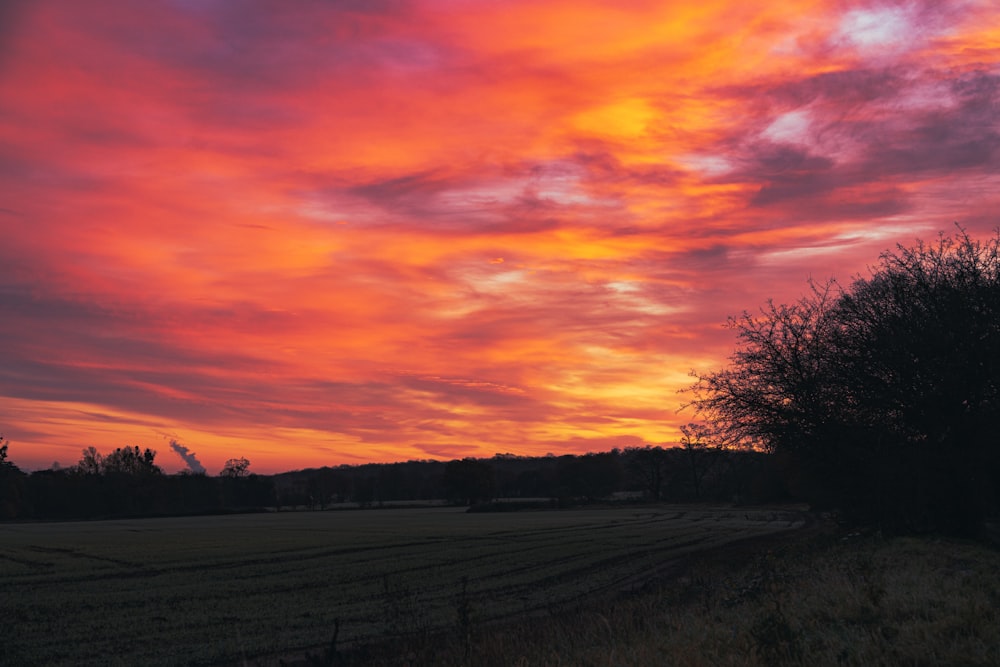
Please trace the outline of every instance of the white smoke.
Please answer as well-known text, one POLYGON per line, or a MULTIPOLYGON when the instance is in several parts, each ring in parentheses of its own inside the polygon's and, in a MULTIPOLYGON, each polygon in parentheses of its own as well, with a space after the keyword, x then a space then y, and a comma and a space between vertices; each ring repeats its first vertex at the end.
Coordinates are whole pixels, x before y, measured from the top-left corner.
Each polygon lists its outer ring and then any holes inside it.
POLYGON ((190 472, 203 475, 206 471, 203 465, 199 462, 195 453, 189 450, 186 446, 182 445, 172 438, 169 442, 171 449, 181 457, 187 465, 190 472))

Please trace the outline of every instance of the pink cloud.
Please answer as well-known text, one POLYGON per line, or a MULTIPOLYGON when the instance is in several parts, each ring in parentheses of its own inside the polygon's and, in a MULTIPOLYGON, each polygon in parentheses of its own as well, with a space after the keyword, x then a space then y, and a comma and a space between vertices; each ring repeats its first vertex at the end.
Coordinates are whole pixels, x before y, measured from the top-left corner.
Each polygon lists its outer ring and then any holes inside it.
POLYGON ((721 0, 704 3, 515 2, 502 5, 403 3, 218 4, 177 2, 19 5, 0 40, 0 234, 0 420, 15 462, 30 467, 75 462, 81 446, 115 447, 167 432, 194 443, 209 470, 244 449, 259 470, 423 456, 582 451, 620 442, 672 443, 689 416, 679 412, 689 369, 723 364, 734 342, 722 326, 728 315, 801 294, 809 277, 850 279, 886 248, 962 224, 978 235, 996 226, 1000 69, 989 29, 1000 17, 991 3, 786 3, 765 8, 721 0))

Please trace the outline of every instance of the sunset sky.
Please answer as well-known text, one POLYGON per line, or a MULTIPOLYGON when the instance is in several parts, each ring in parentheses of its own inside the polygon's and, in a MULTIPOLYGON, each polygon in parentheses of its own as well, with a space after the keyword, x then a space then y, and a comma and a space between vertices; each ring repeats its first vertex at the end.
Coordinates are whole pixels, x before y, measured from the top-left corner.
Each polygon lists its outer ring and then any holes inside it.
POLYGON ((735 342, 726 316, 803 295, 809 278, 851 281, 887 249, 962 227, 982 238, 1000 223, 1000 5, 995 0, 884 2, 839 0, 473 1, 23 1, 4 2, 0 14, 0 430, 10 441, 10 459, 26 470, 77 463, 82 447, 150 446, 167 472, 187 467, 174 448, 185 447, 214 475, 229 457, 246 456, 257 473, 368 461, 575 453, 677 441, 689 371, 722 367, 735 342))

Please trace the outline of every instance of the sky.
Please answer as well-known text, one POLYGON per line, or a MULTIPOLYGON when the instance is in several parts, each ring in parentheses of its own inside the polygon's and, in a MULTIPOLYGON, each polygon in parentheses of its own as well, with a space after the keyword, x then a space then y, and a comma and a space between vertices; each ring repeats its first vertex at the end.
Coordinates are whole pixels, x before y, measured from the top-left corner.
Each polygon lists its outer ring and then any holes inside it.
POLYGON ((736 345, 726 317, 802 296, 810 279, 847 282, 876 263, 880 252, 961 227, 981 238, 1000 224, 1000 6, 993 0, 746 2, 742 0, 437 0, 427 1, 13 0, 0 4, 0 424, 13 462, 27 470, 76 464, 84 447, 150 446, 168 473, 202 465, 212 475, 231 457, 245 456, 260 474, 327 465, 516 454, 530 456, 673 444, 694 415, 683 407, 691 372, 721 368, 736 345))

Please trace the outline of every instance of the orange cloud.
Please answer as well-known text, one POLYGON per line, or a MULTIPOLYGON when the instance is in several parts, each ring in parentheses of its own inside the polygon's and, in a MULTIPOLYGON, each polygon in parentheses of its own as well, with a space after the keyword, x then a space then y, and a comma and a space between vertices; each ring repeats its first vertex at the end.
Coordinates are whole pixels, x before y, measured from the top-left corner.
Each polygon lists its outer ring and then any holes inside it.
POLYGON ((74 463, 82 447, 136 444, 158 448, 168 469, 187 465, 168 448, 171 439, 185 443, 213 473, 231 456, 247 455, 260 472, 329 464, 508 452, 538 454, 677 440, 688 370, 722 365, 734 342, 720 324, 769 297, 794 300, 810 276, 851 278, 886 248, 947 229, 955 220, 977 234, 997 225, 1000 69, 995 49, 1000 11, 989 1, 894 3, 802 0, 763 7, 727 0, 664 2, 389 3, 232 6, 164 1, 136 5, 128 2, 23 4, 9 15, 0 50, 0 303, 0 429, 10 440, 13 461, 28 468, 74 463))

